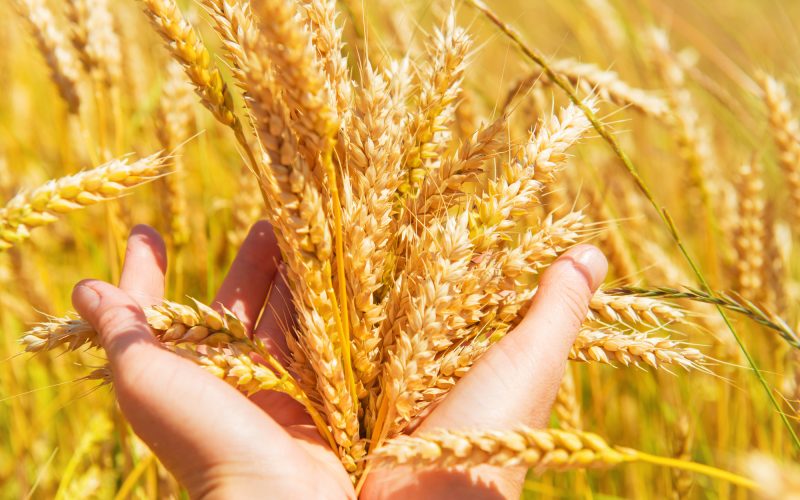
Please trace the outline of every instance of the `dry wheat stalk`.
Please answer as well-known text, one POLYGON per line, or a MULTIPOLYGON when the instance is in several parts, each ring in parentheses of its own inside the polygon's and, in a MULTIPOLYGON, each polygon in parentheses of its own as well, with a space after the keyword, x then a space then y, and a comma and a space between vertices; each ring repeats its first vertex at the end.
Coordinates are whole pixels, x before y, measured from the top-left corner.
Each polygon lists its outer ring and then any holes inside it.
POLYGON ((634 460, 633 456, 611 447, 599 436, 585 432, 551 429, 543 430, 521 427, 515 430, 473 431, 434 430, 411 436, 399 436, 387 442, 370 456, 377 467, 408 465, 419 467, 467 467, 486 464, 506 467, 523 465, 538 471, 613 466, 623 462, 634 460))
MULTIPOLYGON (((311 36, 306 26, 299 22, 293 4, 284 0, 263 0, 256 12, 262 21, 260 25, 263 35, 270 41, 265 47, 274 67, 274 77, 280 86, 290 120, 291 127, 297 135, 300 151, 312 166, 319 161, 320 156, 330 154, 334 136, 339 126, 335 103, 311 40, 311 36)), ((327 174, 324 169, 318 175, 327 174)))
POLYGON ((619 13, 612 3, 607 0, 582 0, 597 23, 603 35, 608 42, 613 50, 619 50, 624 47, 627 39, 625 24, 621 18, 619 13))
POLYGON ((794 114, 791 102, 787 96, 784 85, 769 75, 761 74, 759 78, 768 112, 771 127, 774 140, 777 146, 779 163, 788 182, 788 187, 794 209, 792 213, 793 223, 797 224, 800 218, 800 124, 794 114))
POLYGON ((716 170, 713 159, 708 131, 701 126, 698 114, 690 92, 686 87, 686 76, 683 68, 672 51, 666 31, 653 28, 650 33, 656 68, 666 87, 670 110, 669 116, 681 157, 686 162, 692 186, 699 190, 702 206, 709 207, 711 199, 719 199, 711 189, 712 178, 716 170))
POLYGON ((400 162, 405 130, 398 108, 403 109, 404 89, 390 90, 388 80, 368 63, 363 74, 363 87, 356 92, 356 106, 350 121, 354 131, 347 142, 346 164, 350 175, 345 177, 343 193, 345 232, 345 259, 348 269, 360 269, 358 273, 348 273, 348 294, 352 302, 353 364, 361 387, 360 399, 376 389, 382 343, 379 324, 384 318, 385 302, 377 295, 383 286, 383 275, 388 255, 394 196, 401 180, 400 162))
POLYGON ((78 114, 80 106, 80 65, 78 60, 70 49, 66 37, 59 29, 52 13, 48 8, 44 0, 14 0, 14 5, 27 24, 36 41, 39 51, 44 57, 50 70, 52 79, 56 85, 61 96, 66 103, 70 113, 78 114))
POLYGON ((54 222, 62 214, 117 197, 129 189, 150 181, 163 174, 168 159, 157 154, 134 161, 125 158, 114 160, 94 169, 50 181, 32 190, 19 193, 0 209, 0 250, 8 249, 16 243, 27 238, 31 228, 54 222))
MULTIPOLYGON (((673 454, 674 458, 684 461, 690 461, 692 457, 693 436, 689 421, 686 415, 682 414, 677 423, 676 435, 674 441, 674 450, 673 454)), ((672 469, 671 473, 672 479, 673 493, 672 498, 675 500, 684 500, 689 498, 694 484, 693 475, 685 470, 672 469)))
POLYGON ((343 53, 342 29, 337 23, 336 0, 313 0, 301 6, 309 21, 309 30, 313 38, 313 44, 317 51, 318 57, 327 79, 328 85, 334 95, 336 104, 335 108, 341 121, 345 120, 351 109, 353 92, 352 81, 348 67, 347 60, 343 53))

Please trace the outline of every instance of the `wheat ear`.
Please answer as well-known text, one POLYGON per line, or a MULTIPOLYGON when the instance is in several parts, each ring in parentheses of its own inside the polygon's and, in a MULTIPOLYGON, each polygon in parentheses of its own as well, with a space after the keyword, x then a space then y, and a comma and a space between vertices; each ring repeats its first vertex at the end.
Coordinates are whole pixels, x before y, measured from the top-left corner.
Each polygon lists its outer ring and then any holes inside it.
POLYGON ((793 216, 795 225, 800 221, 800 166, 800 124, 794 115, 791 102, 787 96, 784 85, 769 75, 761 74, 759 78, 768 112, 769 120, 774 140, 778 150, 778 157, 780 166, 786 177, 793 206, 793 216))
POLYGON ((256 161, 240 121, 235 112, 233 98, 218 68, 213 62, 210 54, 198 33, 184 16, 174 0, 141 0, 145 8, 145 12, 163 39, 172 56, 181 63, 187 76, 194 86, 202 104, 210 111, 219 122, 231 128, 239 144, 247 155, 253 168, 256 168, 256 161))
POLYGON ((405 465, 420 467, 446 467, 463 468, 486 464, 503 467, 524 465, 538 472, 545 470, 565 470, 596 467, 610 467, 626 462, 639 461, 697 472, 753 490, 759 486, 756 482, 733 473, 703 464, 656 456, 628 448, 612 447, 601 437, 593 433, 555 429, 541 430, 523 426, 513 430, 493 430, 463 431, 433 430, 413 436, 396 437, 374 452, 371 458, 377 466, 386 467, 405 465))
POLYGON ((79 89, 80 73, 80 63, 69 47, 66 36, 60 31, 53 15, 43 0, 14 0, 14 5, 27 24, 36 41, 39 51, 44 57, 50 70, 52 79, 56 85, 61 96, 67 105, 70 113, 78 114, 81 102, 79 89))
POLYGON ((553 429, 543 430, 522 427, 516 430, 494 431, 467 431, 433 430, 413 436, 402 436, 393 438, 371 454, 371 460, 379 467, 406 465, 418 467, 468 467, 482 465, 509 467, 522 465, 540 471, 613 466, 636 458, 610 446, 599 436, 586 432, 553 429))
POLYGON ((104 201, 116 198, 129 189, 150 181, 163 174, 168 160, 159 153, 136 161, 130 161, 126 158, 114 160, 94 169, 49 181, 43 185, 32 190, 19 193, 0 209, 0 250, 8 249, 16 243, 29 237, 30 229, 56 221, 59 215, 67 213, 104 201))

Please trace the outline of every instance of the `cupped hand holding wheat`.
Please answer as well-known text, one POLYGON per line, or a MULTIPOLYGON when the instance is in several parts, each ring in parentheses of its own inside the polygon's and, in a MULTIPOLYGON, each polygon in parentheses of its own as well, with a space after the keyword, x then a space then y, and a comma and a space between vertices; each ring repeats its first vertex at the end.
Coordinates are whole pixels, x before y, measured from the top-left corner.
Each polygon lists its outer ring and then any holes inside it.
MULTIPOLYGON (((137 226, 131 235, 119 288, 92 279, 77 284, 72 296, 77 311, 95 328, 108 355, 119 405, 134 429, 193 496, 256 497, 268 490, 273 497, 332 498, 355 497, 354 487, 336 455, 318 433, 309 416, 299 404, 279 392, 263 391, 247 397, 193 363, 163 348, 152 335, 142 309, 162 302, 166 262, 165 245, 157 233, 146 226, 137 226)), ((421 423, 419 431, 435 429, 511 428, 523 423, 539 427, 546 424, 570 348, 587 311, 590 296, 605 276, 606 261, 594 247, 579 246, 563 255, 545 274, 529 312, 517 328, 492 348, 421 423)), ((287 287, 280 272, 280 254, 270 225, 259 222, 246 239, 213 303, 234 312, 248 331, 260 339, 277 360, 284 360, 287 349, 284 335, 293 322, 287 287)), ((366 478, 361 497, 383 497, 394 494, 417 498, 432 497, 456 491, 479 493, 484 486, 511 498, 519 496, 524 470, 482 466, 466 472, 439 470, 416 472, 402 468, 376 470, 366 478)))

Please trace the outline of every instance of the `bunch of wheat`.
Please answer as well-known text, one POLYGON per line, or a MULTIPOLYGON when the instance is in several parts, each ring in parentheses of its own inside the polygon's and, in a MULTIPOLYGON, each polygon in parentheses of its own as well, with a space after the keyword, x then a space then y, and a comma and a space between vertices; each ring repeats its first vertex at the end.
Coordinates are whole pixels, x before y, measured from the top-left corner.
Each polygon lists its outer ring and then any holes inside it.
MULTIPOLYGON (((284 364, 269 354, 230 311, 196 302, 189 306, 167 301, 144 312, 155 335, 167 349, 190 359, 246 394, 267 390, 283 392, 302 404, 355 482, 364 474, 366 463, 453 467, 482 464, 561 469, 607 465, 648 458, 645 454, 611 446, 594 434, 582 432, 573 382, 567 379, 555 407, 562 429, 483 429, 404 436, 458 381, 491 346, 514 328, 535 293, 540 272, 569 248, 598 234, 580 210, 550 210, 542 200, 557 190, 573 146, 590 135, 599 98, 659 118, 669 117, 703 199, 717 193, 705 183, 706 150, 684 84, 663 33, 653 34, 669 99, 626 85, 617 74, 571 60, 561 60, 540 80, 546 85, 572 84, 584 97, 529 124, 524 138, 509 133, 510 97, 502 115, 465 133, 456 113, 471 52, 471 38, 450 13, 428 39, 422 56, 397 59, 352 51, 348 60, 334 0, 290 1, 201 0, 243 97, 246 114, 237 112, 235 90, 224 79, 198 32, 173 0, 141 0, 141 4, 174 60, 159 110, 158 133, 162 147, 171 151, 190 136, 186 89, 191 83, 201 102, 221 124, 231 129, 253 177, 243 179, 244 194, 259 192, 282 251, 297 317, 296 328, 286 333, 291 356, 284 364)), ((682 298, 715 304, 750 316, 796 344, 798 336, 780 319, 746 300, 692 290, 627 288, 599 291, 569 356, 572 361, 623 366, 708 370, 711 361, 699 349, 670 338, 671 328, 694 318, 662 299, 682 298)), ((45 4, 31 0, 18 0, 72 114, 80 112, 79 72, 81 68, 104 86, 118 83, 118 47, 95 26, 107 16, 107 2, 69 1, 72 44, 82 57, 74 59, 45 4)), ((0 210, 0 251, 27 237, 29 228, 55 220, 55 215, 102 201, 161 174, 167 157, 158 155, 136 162, 116 161, 18 195, 0 210)), ((42 322, 21 339, 28 352, 99 347, 95 331, 82 319, 71 315, 42 322)), ((797 135, 780 85, 765 76, 764 85, 778 144, 784 149, 782 166, 789 173, 797 135)), ((186 245, 190 235, 179 182, 166 181, 174 247, 186 245)), ((511 98, 523 94, 540 81, 539 72, 515 85, 511 98)), ((758 289, 752 276, 761 270, 742 262, 741 280, 758 289)), ((110 372, 100 368, 87 378, 111 381, 110 372)), ((765 210, 760 206, 741 215, 757 219, 765 210)))

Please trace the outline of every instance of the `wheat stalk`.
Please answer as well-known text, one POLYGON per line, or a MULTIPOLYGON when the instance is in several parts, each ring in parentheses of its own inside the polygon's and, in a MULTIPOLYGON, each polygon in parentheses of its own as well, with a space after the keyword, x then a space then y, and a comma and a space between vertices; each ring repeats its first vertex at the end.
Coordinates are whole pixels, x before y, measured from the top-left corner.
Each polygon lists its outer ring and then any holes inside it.
MULTIPOLYGON (((278 100, 277 75, 268 56, 271 50, 247 9, 212 0, 207 0, 205 4, 214 17, 216 29, 224 41, 239 83, 244 89, 253 114, 258 134, 267 156, 260 166, 259 175, 288 267, 301 327, 301 341, 293 351, 311 363, 316 373, 315 383, 333 428, 336 442, 341 446, 351 472, 355 470, 355 459, 349 452, 358 440, 358 422, 354 399, 357 393, 345 373, 353 367, 344 354, 349 348, 349 340, 343 329, 337 298, 333 292, 331 261, 333 254, 333 241, 323 206, 324 200, 302 150, 322 146, 312 131, 301 128, 307 140, 313 136, 315 140, 302 146, 290 129, 291 119, 284 103, 278 100)), ((282 21, 294 23, 283 5, 265 5, 264 9, 276 9, 282 21)), ((307 126, 313 126, 323 117, 295 117, 307 126)), ((296 38, 290 37, 284 43, 300 43, 296 38)), ((274 28, 282 34, 291 27, 274 28)), ((346 295, 342 295, 344 305, 346 295)))
POLYGON ((56 221, 59 215, 67 213, 117 197, 130 189, 150 181, 163 174, 168 158, 157 154, 131 162, 126 158, 114 160, 94 169, 49 181, 43 185, 32 190, 19 193, 0 209, 0 250, 4 250, 29 237, 30 229, 56 221))
POLYGON ((172 56, 183 66, 187 76, 194 86, 202 104, 207 108, 220 123, 231 128, 239 144, 245 151, 253 168, 256 168, 256 161, 240 121, 235 112, 233 98, 218 68, 213 62, 210 54, 198 33, 184 16, 174 0, 141 0, 145 8, 145 12, 163 39, 172 56))

